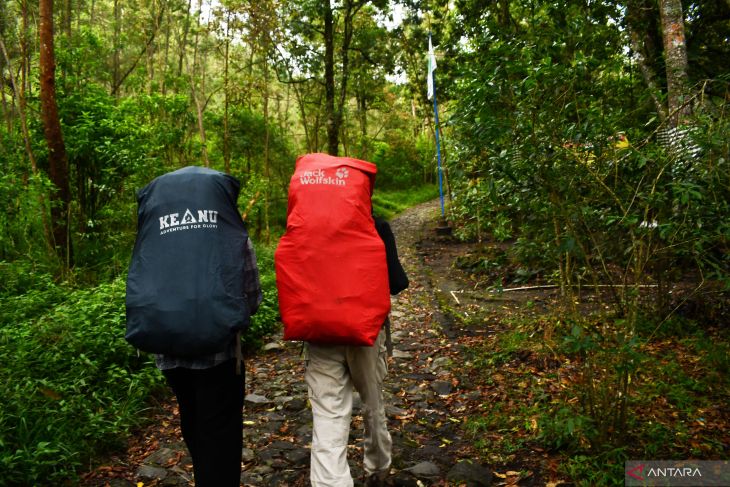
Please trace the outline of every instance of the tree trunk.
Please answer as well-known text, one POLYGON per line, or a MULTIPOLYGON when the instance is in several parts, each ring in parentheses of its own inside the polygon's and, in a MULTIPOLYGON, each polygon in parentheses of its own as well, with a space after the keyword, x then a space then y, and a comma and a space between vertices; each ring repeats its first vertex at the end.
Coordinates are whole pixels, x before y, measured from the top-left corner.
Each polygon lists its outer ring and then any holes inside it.
MULTIPOLYGON (((147 70, 148 78, 148 94, 152 95, 154 92, 155 66, 156 68, 155 56, 157 52, 157 48, 156 43, 152 42, 153 43, 148 43, 146 51, 147 70)), ((152 3, 151 10, 152 16, 154 20, 153 29, 154 32, 158 32, 162 21, 162 15, 158 16, 154 15, 154 3, 152 3)))
POLYGON ((44 132, 48 148, 49 176, 55 187, 51 194, 51 222, 55 249, 67 268, 71 266, 71 245, 69 231, 69 205, 70 201, 68 165, 56 100, 55 91, 55 64, 53 34, 53 0, 40 0, 39 5, 40 24, 39 29, 40 51, 40 90, 41 112, 44 128, 44 132))
POLYGON ((179 47, 178 74, 178 78, 182 76, 184 59, 185 59, 185 52, 187 44, 187 39, 190 26, 190 10, 192 6, 192 0, 188 0, 187 9, 185 13, 185 20, 183 24, 183 34, 181 43, 179 47))
MULTIPOLYGON (((13 99, 11 97, 11 104, 7 103, 5 89, 5 78, 3 74, 5 62, 0 62, 0 98, 2 102, 3 112, 7 126, 7 131, 9 135, 13 130, 13 118, 12 107, 14 103, 13 99)), ((0 45, 4 48, 4 43, 0 32, 0 45)), ((8 62, 8 69, 12 78, 12 72, 8 62)), ((5 59, 7 63, 7 55, 5 59)))
POLYGON ((269 78, 268 55, 270 46, 268 29, 264 34, 263 67, 264 73, 263 106, 264 126, 265 130, 264 151, 264 173, 266 180, 266 189, 264 209, 265 243, 270 243, 270 235, 269 208, 271 196, 270 145, 269 96, 269 78))
POLYGON ((353 33, 353 19, 357 13, 366 1, 353 2, 352 0, 345 0, 343 9, 344 29, 341 50, 341 76, 338 99, 336 104, 335 94, 334 43, 335 39, 334 18, 331 2, 327 0, 324 6, 325 75, 325 91, 326 95, 325 108, 327 120, 328 154, 337 156, 339 147, 339 132, 342 126, 349 74, 349 50, 353 33))
POLYGON ((223 148, 223 152, 225 171, 226 173, 230 173, 230 159, 231 161, 230 146, 229 119, 229 53, 231 40, 230 39, 230 22, 231 16, 229 11, 227 15, 225 44, 224 59, 224 114, 223 123, 224 127, 223 148))
POLYGON ((512 24, 512 20, 510 12, 510 0, 499 0, 499 15, 498 13, 499 24, 505 31, 510 32, 512 24))
POLYGON ((335 125, 338 136, 343 124, 343 118, 347 95, 347 88, 349 76, 349 47, 351 43, 353 32, 353 19, 359 9, 359 6, 354 6, 351 0, 345 0, 344 23, 344 28, 342 46, 341 50, 342 54, 342 59, 340 89, 339 98, 335 113, 335 125))
MULTIPOLYGON (((14 91, 15 97, 19 106, 18 109, 18 114, 21 124, 21 129, 24 140, 25 148, 33 169, 33 173, 37 173, 37 165, 31 148, 29 132, 28 131, 25 116, 24 108, 22 100, 23 96, 22 92, 19 88, 14 76, 10 62, 9 56, 2 37, 0 37, 0 50, 8 67, 8 71, 10 78, 10 83, 14 91)), ((12 132, 11 118, 8 118, 8 133, 12 132)), ((5 105, 5 95, 4 90, 2 90, 3 100, 3 105, 5 105)), ((4 80, 4 77, 0 75, 0 81, 4 80)), ((9 116, 13 114, 10 112, 9 116)))
POLYGON ((114 0, 113 10, 114 14, 114 23, 113 46, 114 52, 113 56, 112 81, 112 93, 118 95, 116 88, 120 83, 120 53, 121 45, 120 47, 121 31, 121 7, 120 0, 114 0))
POLYGON ((660 121, 664 122, 667 117, 666 107, 660 96, 662 91, 658 81, 656 60, 659 54, 659 41, 654 33, 658 28, 657 21, 656 2, 643 0, 631 0, 627 2, 626 20, 628 27, 631 48, 645 84, 649 91, 660 121))
POLYGON ((7 131, 9 134, 12 133, 13 126, 12 123, 12 115, 10 111, 9 106, 6 99, 4 78, 0 75, 0 98, 2 102, 3 112, 7 127, 7 131))
POLYGON ((649 91, 660 121, 663 122, 667 117, 667 113, 663 103, 659 96, 661 90, 656 81, 657 76, 653 66, 649 61, 641 44, 641 38, 638 32, 631 30, 630 34, 631 44, 633 50, 635 54, 635 58, 645 84, 649 91))
POLYGON ((324 31, 325 53, 325 110, 327 119, 326 123, 328 150, 329 155, 338 156, 339 137, 339 129, 336 118, 335 109, 335 91, 334 58, 334 18, 330 0, 326 0, 323 5, 324 11, 324 31))
POLYGON ((20 108, 25 111, 25 93, 29 88, 30 78, 29 74, 30 70, 29 52, 28 43, 28 9, 27 0, 23 0, 21 4, 22 22, 23 31, 20 35, 21 45, 21 56, 22 60, 21 69, 21 77, 20 88, 21 98, 19 101, 21 105, 20 108))
MULTIPOLYGON (((201 140, 201 154, 205 167, 210 167, 207 149, 207 141, 204 123, 205 95, 205 58, 203 62, 203 71, 201 75, 201 85, 200 92, 196 87, 196 82, 195 78, 197 73, 198 59, 199 36, 198 29, 196 30, 194 46, 193 64, 190 70, 190 84, 192 95, 196 108, 198 127, 201 140)), ((200 0, 198 7, 198 28, 200 27, 200 16, 202 12, 202 0, 200 0)))
POLYGON ((158 14, 155 18, 155 21, 152 26, 152 31, 145 44, 145 45, 127 70, 118 79, 112 89, 112 94, 117 95, 122 84, 128 76, 132 73, 143 56, 147 54, 150 47, 154 41, 157 34, 158 28, 164 15, 166 4, 162 4, 161 8, 158 14))
POLYGON ((673 128, 683 124, 691 114, 691 108, 687 102, 689 93, 688 68, 686 45, 681 0, 659 0, 664 48, 664 55, 666 67, 668 113, 670 118, 669 123, 673 128))
POLYGON ((72 34, 72 0, 64 0, 63 13, 63 22, 64 32, 67 38, 70 39, 72 34))
POLYGON ((300 114, 301 121, 304 131, 305 139, 307 148, 307 152, 315 152, 318 148, 314 141, 314 137, 310 134, 309 125, 307 122, 305 99, 305 97, 298 85, 293 85, 295 97, 300 114))
POLYGON ((172 17, 169 9, 166 13, 166 20, 165 27, 166 25, 165 36, 165 44, 163 66, 161 80, 161 92, 164 97, 167 93, 167 82, 166 84, 169 62, 170 40, 171 35, 171 31, 172 17))
POLYGON ((358 116, 360 127, 360 135, 361 137, 359 158, 366 160, 368 159, 368 145, 369 147, 367 136, 367 97, 364 90, 358 90, 357 96, 358 116))

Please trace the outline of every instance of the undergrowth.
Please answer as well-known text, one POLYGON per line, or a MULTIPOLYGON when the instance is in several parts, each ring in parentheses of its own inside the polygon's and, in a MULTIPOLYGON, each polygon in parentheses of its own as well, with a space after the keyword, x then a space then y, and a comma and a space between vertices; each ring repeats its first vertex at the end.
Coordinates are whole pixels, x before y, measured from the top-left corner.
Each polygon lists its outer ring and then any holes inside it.
POLYGON ((382 190, 376 188, 372 197, 373 211, 376 216, 389 220, 406 209, 415 205, 437 198, 439 194, 437 186, 429 184, 415 188, 403 190, 382 190))
MULTIPOLYGON (((74 484, 79 474, 105 453, 122 447, 131 429, 145 422, 153 399, 165 387, 164 380, 151 355, 139 353, 125 341, 125 276, 91 287, 79 288, 67 283, 57 283, 47 274, 28 275, 21 263, 0 263, 0 275, 3 279, 0 289, 0 392, 0 485, 21 486, 53 486, 74 484)), ((278 329, 278 308, 273 265, 273 247, 256 245, 264 299, 243 340, 249 349, 261 345, 263 337, 278 329)))
MULTIPOLYGON (((728 336, 720 330, 683 322, 682 328, 669 321, 649 342, 644 334, 629 339, 623 334, 620 319, 586 315, 567 320, 563 315, 546 315, 538 317, 511 317, 503 319, 499 330, 468 346, 465 375, 489 389, 500 400, 485 403, 464 422, 465 433, 489 462, 507 464, 515 458, 539 450, 561 458, 558 472, 580 486, 605 485, 623 485, 623 465, 626 460, 646 458, 665 459, 721 459, 725 454, 727 418, 722 409, 730 398, 728 378, 728 336)), ((655 330, 656 324, 642 323, 642 330, 655 330)))
POLYGON ((125 282, 119 279, 90 289, 78 289, 47 283, 20 296, 5 296, 0 299, 0 308, 8 311, 0 320, 0 478, 6 485, 57 485, 75 477, 75 472, 101 451, 120 446, 122 438, 121 434, 142 421, 150 396, 162 386, 162 377, 146 355, 138 355, 124 340, 125 319, 124 310, 125 282))

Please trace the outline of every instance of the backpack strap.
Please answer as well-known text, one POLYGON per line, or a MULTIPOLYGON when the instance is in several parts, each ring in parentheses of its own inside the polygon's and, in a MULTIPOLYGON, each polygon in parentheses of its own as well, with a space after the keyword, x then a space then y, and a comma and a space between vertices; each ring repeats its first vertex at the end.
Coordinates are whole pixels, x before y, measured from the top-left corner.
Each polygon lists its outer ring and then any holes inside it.
POLYGON ((386 348, 388 357, 393 357, 393 347, 391 335, 391 323, 388 315, 383 325, 385 329, 386 335, 386 348))
POLYGON ((236 345, 235 349, 236 361, 236 375, 241 375, 242 371, 241 369, 241 365, 243 361, 242 349, 241 340, 241 331, 238 331, 236 335, 236 345))

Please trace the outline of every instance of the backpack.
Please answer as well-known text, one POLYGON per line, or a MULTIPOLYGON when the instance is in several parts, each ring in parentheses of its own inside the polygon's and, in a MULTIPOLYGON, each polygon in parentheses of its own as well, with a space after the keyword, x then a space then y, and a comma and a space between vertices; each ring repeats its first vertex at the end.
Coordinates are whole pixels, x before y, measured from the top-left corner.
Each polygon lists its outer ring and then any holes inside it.
POLYGON ((186 167, 156 178, 138 193, 138 229, 127 280, 126 295, 126 340, 141 351, 184 357, 194 357, 222 351, 231 343, 237 333, 248 328, 250 314, 243 286, 245 245, 249 236, 236 206, 240 185, 232 176, 203 167, 186 167))
POLYGON ((384 244, 376 231, 372 215, 371 196, 377 169, 374 164, 356 159, 319 154, 308 154, 298 158, 289 188, 286 233, 282 236, 275 252, 275 267, 281 317, 284 324, 284 338, 322 344, 373 345, 390 309, 388 274, 384 244))

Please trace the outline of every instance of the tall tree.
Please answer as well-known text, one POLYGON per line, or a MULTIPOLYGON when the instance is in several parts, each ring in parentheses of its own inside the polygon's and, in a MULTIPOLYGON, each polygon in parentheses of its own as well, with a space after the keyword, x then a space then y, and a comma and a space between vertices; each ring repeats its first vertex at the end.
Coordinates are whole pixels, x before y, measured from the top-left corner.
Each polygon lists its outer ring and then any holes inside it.
POLYGON ((21 105, 23 109, 25 108, 24 103, 26 91, 29 91, 30 75, 30 55, 28 45, 28 35, 29 29, 28 16, 29 16, 27 0, 22 0, 21 5, 22 28, 21 39, 20 38, 22 64, 21 67, 21 77, 20 92, 22 95, 21 105))
MULTIPOLYGON (((141 59, 147 55, 153 44, 162 24, 167 6, 166 2, 161 3, 157 12, 155 13, 156 4, 153 2, 150 7, 151 19, 151 23, 147 37, 144 44, 125 72, 118 76, 118 60, 116 51, 114 61, 115 77, 111 92, 113 95, 118 96, 119 92, 125 80, 136 68, 141 59)), ((115 16, 118 14, 115 9, 115 16)))
POLYGON ((196 108, 198 127, 201 143, 201 154, 205 167, 209 167, 210 163, 208 155, 206 131, 204 121, 204 112, 207 104, 207 100, 205 92, 206 88, 206 50, 203 48, 202 60, 199 60, 200 42, 200 33, 203 29, 201 19, 203 4, 203 0, 199 0, 197 16, 197 23, 195 33, 194 49, 192 66, 189 66, 189 74, 191 94, 196 108), (200 85, 198 88, 196 79, 199 77, 200 81, 200 85))
POLYGON ((357 108, 356 117, 359 128, 359 143, 355 149, 356 157, 368 160, 370 156, 369 152, 370 146, 371 132, 368 118, 368 114, 372 109, 385 108, 387 112, 391 111, 385 99, 388 85, 385 74, 393 72, 395 54, 388 32, 385 27, 378 25, 375 18, 371 15, 361 15, 356 20, 354 31, 355 33, 351 47, 352 54, 351 61, 351 82, 357 108))
POLYGON ((51 197, 51 209, 52 231, 55 248, 67 267, 71 265, 72 260, 69 227, 69 206, 70 200, 68 163, 58 111, 55 88, 55 66, 53 12, 53 0, 40 0, 39 7, 40 20, 39 29, 40 53, 40 90, 41 112, 44 128, 45 137, 48 148, 49 177, 55 187, 51 197))
POLYGON ((230 174, 230 164, 231 158, 230 141, 229 118, 230 97, 229 88, 229 81, 230 79, 229 72, 231 37, 231 12, 227 11, 225 26, 224 49, 224 79, 223 83, 224 105, 223 126, 224 130, 223 137, 223 153, 225 172, 230 174))
POLYGON ((687 98, 689 91, 687 52, 684 25, 684 21, 681 0, 659 0, 664 48, 664 56, 666 68, 668 112, 670 116, 670 124, 675 127, 679 125, 692 113, 687 98))
POLYGON ((657 65, 657 60, 661 52, 659 34, 660 29, 657 24, 657 17, 651 3, 646 0, 628 0, 626 5, 627 9, 626 19, 630 38, 630 45, 645 85, 648 89, 656 111, 660 120, 664 121, 667 117, 667 112, 661 97, 662 90, 657 65))
POLYGON ((339 67, 339 91, 336 90, 335 67, 335 20, 334 9, 330 0, 326 0, 323 5, 325 56, 325 106, 327 119, 326 126, 327 130, 328 150, 329 155, 338 155, 341 129, 343 121, 344 107, 346 99, 350 72, 349 53, 353 35, 353 21, 359 10, 366 4, 368 0, 344 0, 341 15, 343 22, 343 32, 341 38, 341 43, 338 47, 340 52, 339 67))
POLYGON ((327 120, 326 123, 328 146, 328 154, 337 156, 338 152, 339 140, 338 141, 339 129, 338 119, 335 104, 335 86, 334 63, 334 17, 330 0, 326 0, 322 5, 323 11, 325 55, 324 60, 325 70, 324 74, 325 94, 325 108, 327 120))
POLYGON ((117 88, 121 83, 120 79, 121 77, 120 63, 122 16, 122 9, 120 0, 114 0, 113 7, 114 18, 113 23, 113 43, 112 80, 112 93, 118 96, 117 88))

